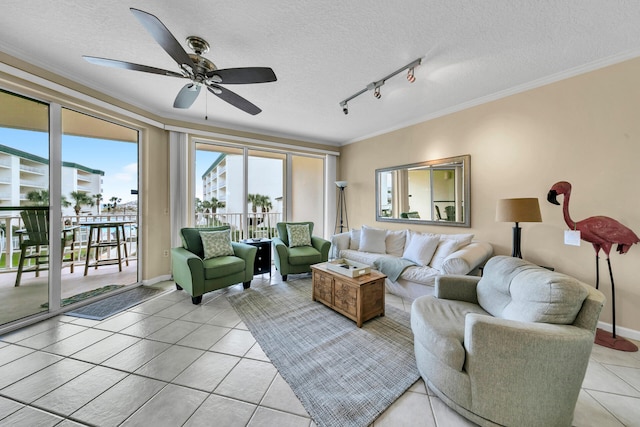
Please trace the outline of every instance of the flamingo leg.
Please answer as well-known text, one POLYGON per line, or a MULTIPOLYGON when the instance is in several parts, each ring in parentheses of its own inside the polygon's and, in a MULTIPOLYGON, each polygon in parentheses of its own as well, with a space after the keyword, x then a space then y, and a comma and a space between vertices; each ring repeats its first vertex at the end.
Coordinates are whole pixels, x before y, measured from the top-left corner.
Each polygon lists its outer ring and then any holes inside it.
POLYGON ((599 257, 597 253, 596 256, 596 283, 595 288, 598 289, 599 287, 599 257))
POLYGON ((607 257, 607 261, 609 269, 611 283, 611 287, 612 311, 612 337, 616 339, 616 330, 615 313, 616 315, 615 306, 615 292, 614 281, 611 266, 610 259, 611 258, 607 257))

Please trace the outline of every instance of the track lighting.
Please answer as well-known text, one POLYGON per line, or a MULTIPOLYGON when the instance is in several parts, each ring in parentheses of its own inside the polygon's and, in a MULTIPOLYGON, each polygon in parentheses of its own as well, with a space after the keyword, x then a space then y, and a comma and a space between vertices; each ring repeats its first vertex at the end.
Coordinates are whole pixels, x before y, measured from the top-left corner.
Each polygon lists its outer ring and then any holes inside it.
POLYGON ((381 94, 380 87, 390 78, 407 69, 407 80, 411 83, 415 82, 416 79, 414 74, 415 68, 421 64, 422 58, 419 58, 392 73, 380 80, 369 83, 366 87, 340 102, 340 107, 341 105, 344 115, 348 114, 348 110, 347 103, 358 96, 372 89, 375 98, 380 99, 382 95, 381 94))
POLYGON ((407 80, 411 83, 415 82, 416 79, 414 73, 414 67, 410 67, 412 68, 409 68, 407 76, 407 80))

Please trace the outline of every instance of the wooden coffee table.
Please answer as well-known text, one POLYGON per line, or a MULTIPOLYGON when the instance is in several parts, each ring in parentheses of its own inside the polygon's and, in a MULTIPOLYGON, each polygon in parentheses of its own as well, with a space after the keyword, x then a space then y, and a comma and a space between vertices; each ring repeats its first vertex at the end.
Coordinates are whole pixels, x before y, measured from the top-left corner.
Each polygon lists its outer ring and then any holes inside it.
POLYGON ((318 301, 326 305, 335 311, 355 321, 359 328, 364 322, 379 315, 384 317, 385 309, 385 280, 387 276, 377 271, 354 278, 339 274, 327 269, 326 263, 312 265, 313 290, 312 301, 318 301))

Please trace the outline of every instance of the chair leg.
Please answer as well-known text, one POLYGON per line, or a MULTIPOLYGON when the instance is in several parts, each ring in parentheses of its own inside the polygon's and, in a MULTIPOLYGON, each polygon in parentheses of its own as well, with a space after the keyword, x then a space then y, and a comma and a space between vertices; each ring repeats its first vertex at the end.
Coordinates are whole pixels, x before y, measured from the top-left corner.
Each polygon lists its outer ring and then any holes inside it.
POLYGON ((287 275, 282 275, 282 280, 286 282, 287 280, 287 275))
POLYGON ((180 285, 176 283, 176 289, 179 291, 184 289, 180 286, 180 285))
POLYGON ((192 297, 192 303, 195 305, 199 305, 202 301, 202 295, 196 297, 192 297))
POLYGON ((26 253, 26 247, 21 248, 21 252, 18 269, 16 279, 15 285, 13 286, 18 287, 20 284, 21 278, 23 271, 26 253))
POLYGON ((246 281, 248 282, 243 282, 243 288, 246 289, 250 288, 251 282, 252 281, 246 281))

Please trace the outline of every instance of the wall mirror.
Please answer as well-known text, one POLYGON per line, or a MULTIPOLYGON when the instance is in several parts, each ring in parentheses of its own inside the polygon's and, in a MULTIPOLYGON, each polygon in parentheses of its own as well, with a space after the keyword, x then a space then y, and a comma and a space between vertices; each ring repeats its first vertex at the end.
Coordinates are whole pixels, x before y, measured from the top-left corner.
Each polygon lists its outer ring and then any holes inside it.
POLYGON ((376 220, 381 221, 470 227, 470 154, 461 156, 393 167, 377 169, 375 174, 376 184, 376 220))

